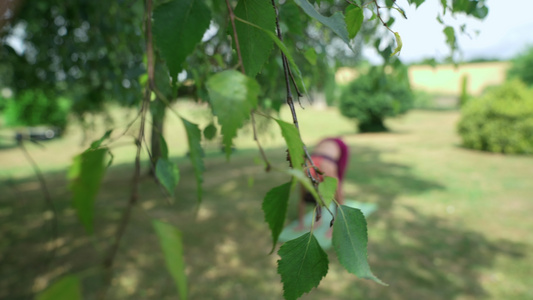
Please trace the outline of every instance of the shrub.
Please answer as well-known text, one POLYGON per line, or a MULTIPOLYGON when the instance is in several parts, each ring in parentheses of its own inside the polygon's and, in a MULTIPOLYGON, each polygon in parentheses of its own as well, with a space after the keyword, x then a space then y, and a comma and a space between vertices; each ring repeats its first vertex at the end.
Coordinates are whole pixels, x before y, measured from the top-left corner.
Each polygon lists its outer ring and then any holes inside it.
POLYGON ((7 126, 26 126, 49 125, 58 127, 62 129, 66 127, 69 108, 68 101, 64 99, 54 100, 47 97, 42 91, 36 90, 28 90, 7 101, 4 113, 5 122, 7 126))
POLYGON ((341 114, 349 118, 357 119, 359 132, 373 132, 386 131, 387 129, 384 124, 384 119, 402 114, 406 112, 413 107, 414 98, 411 91, 407 75, 407 71, 405 67, 401 66, 394 69, 390 72, 385 72, 385 68, 374 67, 365 75, 361 76, 347 85, 340 98, 340 106, 341 114))
POLYGON ((434 94, 421 90, 414 90, 413 93, 413 108, 420 109, 431 109, 435 107, 434 100, 435 97, 434 94))
POLYGON ((526 84, 531 87, 533 86, 533 46, 531 46, 523 52, 512 60, 511 66, 507 73, 508 79, 518 79, 522 81, 526 84))
POLYGON ((458 131, 462 138, 463 144, 466 147, 479 150, 502 153, 520 153, 529 154, 533 153, 533 92, 522 82, 515 80, 504 84, 500 86, 488 89, 481 98, 473 99, 468 102, 463 108, 461 118, 458 124, 458 131))

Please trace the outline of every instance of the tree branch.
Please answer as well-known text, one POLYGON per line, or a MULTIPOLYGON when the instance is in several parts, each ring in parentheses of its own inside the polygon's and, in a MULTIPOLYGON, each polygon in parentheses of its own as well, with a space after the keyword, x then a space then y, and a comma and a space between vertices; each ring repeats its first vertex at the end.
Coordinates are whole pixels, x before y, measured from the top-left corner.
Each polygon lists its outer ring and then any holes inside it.
MULTIPOLYGON (((300 130, 294 103, 291 89, 290 80, 292 80, 296 89, 297 89, 297 86, 292 75, 288 61, 288 60, 284 53, 281 51, 284 72, 285 84, 287 92, 286 97, 286 101, 291 111, 293 122, 299 133, 300 133, 300 130)), ((314 169, 318 171, 318 169, 314 163, 308 151, 307 146, 303 142, 303 149, 307 159, 303 161, 307 171, 307 175, 311 180, 314 187, 320 197, 322 197, 318 191, 318 187, 319 183, 318 179, 313 176, 312 175, 308 167, 308 161, 314 169)), ((276 21, 276 29, 278 38, 283 42, 283 38, 279 22, 279 14, 278 9, 276 5, 275 0, 271 0, 272 5, 275 11, 276 21)), ((316 220, 318 221, 321 217, 321 207, 317 200, 315 203, 317 208, 316 213, 316 220)), ((334 217, 333 213, 332 213, 327 206, 326 208, 332 215, 334 217)), ((301 93, 297 90, 298 95, 301 93)), ((324 203, 323 199, 320 200, 324 203)))
POLYGON ((139 195, 140 173, 141 173, 140 158, 142 147, 142 143, 144 139, 146 116, 150 104, 151 92, 150 83, 154 82, 154 71, 153 48, 151 26, 152 0, 146 0, 145 13, 145 21, 147 62, 148 84, 147 84, 141 108, 141 122, 136 142, 136 151, 135 164, 131 187, 131 192, 129 200, 123 213, 115 234, 115 239, 110 249, 108 254, 103 263, 104 269, 108 272, 105 281, 105 286, 103 292, 100 296, 100 299, 105 299, 107 291, 111 282, 112 276, 112 269, 114 261, 120 245, 121 240, 131 217, 132 210, 134 206, 138 201, 139 195))
POLYGON ((242 58, 242 55, 238 38, 238 36, 235 23, 235 16, 233 11, 229 2, 229 0, 225 0, 228 10, 232 26, 234 35, 235 44, 237 52, 239 64, 241 68, 242 73, 245 74, 245 69, 242 58))

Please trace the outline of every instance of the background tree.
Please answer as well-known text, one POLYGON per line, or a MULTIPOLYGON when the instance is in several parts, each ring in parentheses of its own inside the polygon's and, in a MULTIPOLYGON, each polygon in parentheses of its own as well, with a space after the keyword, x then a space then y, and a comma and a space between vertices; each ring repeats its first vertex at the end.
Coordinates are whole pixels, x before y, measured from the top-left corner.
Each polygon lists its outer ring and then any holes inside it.
POLYGON ((387 129, 384 123, 385 118, 392 117, 405 113, 413 106, 414 98, 410 88, 409 81, 407 75, 407 68, 396 61, 395 68, 377 67, 371 68, 368 73, 363 74, 345 87, 340 98, 340 111, 344 116, 357 120, 358 128, 360 132, 375 132, 386 131, 387 129))
POLYGON ((512 63, 507 75, 511 79, 518 79, 524 82, 527 86, 533 87, 533 46, 526 49, 512 60, 512 63))
POLYGON ((31 89, 39 89, 52 99, 62 95, 72 100, 72 111, 81 116, 87 112, 102 111, 103 104, 110 101, 128 105, 138 104, 140 91, 139 76, 144 73, 143 57, 144 53, 143 36, 140 25, 143 8, 142 3, 136 1, 129 3, 128 9, 124 9, 125 2, 118 1, 103 5, 99 2, 91 1, 39 1, 21 5, 15 18, 2 29, 1 46, 2 64, 8 69, 9 75, 3 85, 9 87, 16 93, 31 89))

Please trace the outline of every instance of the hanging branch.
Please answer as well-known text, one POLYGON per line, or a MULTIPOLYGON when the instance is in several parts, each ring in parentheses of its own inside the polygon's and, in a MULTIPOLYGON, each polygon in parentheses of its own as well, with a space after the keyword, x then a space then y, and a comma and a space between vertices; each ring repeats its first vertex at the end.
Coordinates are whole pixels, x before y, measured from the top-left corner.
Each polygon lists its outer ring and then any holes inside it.
POLYGON ((144 139, 146 116, 149 107, 151 95, 150 82, 154 82, 154 72, 153 49, 151 25, 152 0, 147 0, 145 10, 145 28, 146 34, 147 70, 149 83, 147 84, 141 108, 141 121, 139 131, 136 140, 136 151, 135 164, 131 187, 131 192, 129 200, 123 213, 115 234, 115 239, 110 249, 108 254, 103 263, 104 269, 107 273, 104 290, 99 298, 104 300, 111 281, 113 264, 126 228, 130 220, 133 207, 138 201, 140 178, 140 158, 142 147, 142 143, 144 139))
POLYGON ((387 24, 382 18, 379 11, 381 7, 378 5, 377 0, 372 1, 375 3, 376 7, 376 14, 378 19, 379 19, 383 26, 387 28, 390 32, 394 34, 395 33, 387 24))
MULTIPOLYGON (((296 90, 299 98, 301 94, 297 87, 297 85, 292 75, 288 60, 285 54, 281 50, 281 54, 283 65, 285 82, 287 94, 286 95, 286 101, 291 111, 293 122, 299 133, 300 133, 300 129, 294 104, 291 88, 291 80, 294 85, 296 90)), ((308 165, 308 161, 311 166, 316 172, 316 174, 319 174, 319 170, 314 163, 311 156, 308 151, 307 146, 303 142, 303 149, 306 156, 307 160, 304 160, 304 165, 307 170, 307 175, 311 180, 314 188, 319 196, 322 203, 324 203, 322 197, 318 191, 318 187, 319 183, 318 179, 313 176, 310 171, 308 165)), ((271 0, 272 5, 275 11, 276 21, 276 29, 278 38, 283 42, 283 38, 279 22, 279 12, 275 0, 271 0)), ((316 222, 321 218, 321 207, 317 200, 315 203, 317 208, 316 213, 316 222)), ((326 207, 327 211, 331 214, 334 220, 335 216, 328 207, 326 207)))

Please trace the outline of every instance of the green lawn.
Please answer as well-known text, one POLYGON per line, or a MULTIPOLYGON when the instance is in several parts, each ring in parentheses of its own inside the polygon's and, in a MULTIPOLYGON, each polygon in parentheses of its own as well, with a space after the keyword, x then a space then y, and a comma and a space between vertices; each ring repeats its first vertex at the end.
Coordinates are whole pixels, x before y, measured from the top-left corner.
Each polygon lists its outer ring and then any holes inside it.
MULTIPOLYGON (((403 117, 388 122, 392 132, 381 134, 355 134, 353 123, 341 117, 335 110, 319 111, 309 108, 299 113, 304 140, 311 145, 323 136, 342 135, 352 152, 345 188, 346 198, 376 203, 379 209, 368 218, 369 234, 369 260, 375 274, 390 285, 384 287, 348 274, 336 260, 330 249, 330 270, 320 286, 301 299, 533 299, 533 219, 529 216, 533 210, 533 157, 507 156, 472 151, 461 148, 454 128, 460 114, 454 111, 414 111, 403 117)), ((263 172, 248 128, 236 142, 237 150, 228 163, 219 152, 217 142, 208 143, 203 203, 195 217, 195 182, 191 167, 184 155, 183 130, 170 114, 166 136, 182 175, 174 204, 169 205, 160 188, 147 177, 142 179, 140 204, 136 206, 117 259, 113 284, 108 299, 178 299, 150 224, 152 218, 165 219, 183 230, 190 299, 282 299, 282 287, 276 268, 277 254, 269 255, 271 239, 261 211, 261 199, 270 188, 287 181, 285 175, 263 172)), ((29 299, 65 272, 82 275, 85 299, 94 299, 101 287, 100 259, 110 243, 121 211, 129 196, 133 155, 130 137, 114 143, 115 163, 107 173, 97 201, 96 236, 85 236, 69 203, 65 170, 74 154, 82 151, 78 129, 73 129, 61 140, 48 142, 43 150, 36 146, 27 146, 43 170, 59 214, 58 237, 51 242, 51 214, 44 202, 38 183, 22 153, 15 148, 0 149, 0 299, 29 299)), ((262 124, 264 133, 261 138, 271 161, 277 165, 284 165, 285 153, 277 128, 262 124)), ((190 118, 200 118, 203 124, 210 122, 203 109, 181 105, 180 109, 190 118)), ((296 200, 290 206, 289 219, 296 217, 296 200)), ((290 120, 288 112, 282 112, 283 119, 290 120)), ((98 127, 94 139, 105 130, 98 127)))

